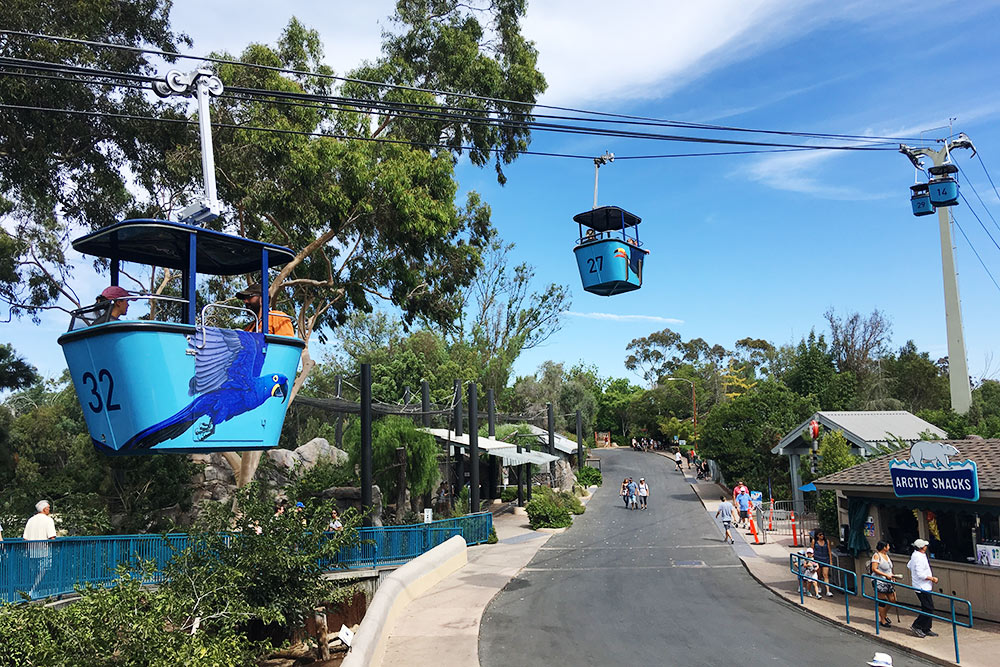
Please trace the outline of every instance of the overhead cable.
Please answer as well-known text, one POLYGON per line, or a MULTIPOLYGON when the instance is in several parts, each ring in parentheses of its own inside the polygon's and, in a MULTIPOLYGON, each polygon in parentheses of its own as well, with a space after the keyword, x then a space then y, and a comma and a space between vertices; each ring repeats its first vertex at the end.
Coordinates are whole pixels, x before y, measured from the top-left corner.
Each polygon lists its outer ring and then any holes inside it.
MULTIPOLYGON (((804 132, 737 127, 713 124, 668 120, 642 116, 595 111, 563 106, 540 104, 524 101, 499 98, 398 84, 394 84, 314 72, 205 56, 197 56, 151 48, 138 47, 13 30, 0 30, 1 34, 120 50, 161 56, 168 60, 184 59, 258 69, 299 76, 319 78, 376 87, 409 91, 524 107, 549 109, 606 118, 615 118, 666 124, 677 127, 715 131, 757 133, 814 138, 863 141, 878 140, 897 142, 923 141, 917 138, 804 132)), ((507 110, 509 114, 526 113, 507 110)))

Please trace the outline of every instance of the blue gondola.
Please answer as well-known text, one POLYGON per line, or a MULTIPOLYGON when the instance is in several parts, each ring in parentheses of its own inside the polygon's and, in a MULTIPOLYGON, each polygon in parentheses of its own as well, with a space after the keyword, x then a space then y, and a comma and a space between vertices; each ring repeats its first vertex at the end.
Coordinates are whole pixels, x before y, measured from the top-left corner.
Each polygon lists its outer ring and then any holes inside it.
POLYGON ((643 249, 638 234, 639 217, 616 206, 603 206, 573 216, 579 227, 580 236, 574 249, 584 289, 589 292, 603 296, 610 296, 639 289, 642 284, 644 258, 650 252, 643 249))
POLYGON ((911 203, 913 214, 918 217, 935 213, 935 207, 931 204, 928 184, 924 183, 919 183, 910 187, 912 192, 911 197, 911 203))
POLYGON ((208 325, 213 315, 233 307, 217 302, 196 311, 196 274, 232 276, 261 271, 262 279, 261 313, 270 313, 267 301, 267 269, 285 264, 295 256, 289 249, 185 224, 159 220, 129 220, 108 226, 74 241, 73 247, 84 254, 111 259, 112 285, 118 285, 119 262, 134 262, 183 271, 183 299, 139 294, 129 299, 148 300, 162 313, 172 304, 181 311, 174 321, 108 318, 110 302, 74 310, 70 330, 59 338, 94 446, 105 455, 256 450, 276 447, 285 416, 288 394, 305 344, 301 339, 254 332, 208 325))
POLYGON ((959 185, 953 174, 958 173, 958 167, 951 162, 931 167, 927 169, 932 177, 928 183, 929 191, 929 198, 932 205, 936 207, 947 207, 957 205, 959 196, 959 185))

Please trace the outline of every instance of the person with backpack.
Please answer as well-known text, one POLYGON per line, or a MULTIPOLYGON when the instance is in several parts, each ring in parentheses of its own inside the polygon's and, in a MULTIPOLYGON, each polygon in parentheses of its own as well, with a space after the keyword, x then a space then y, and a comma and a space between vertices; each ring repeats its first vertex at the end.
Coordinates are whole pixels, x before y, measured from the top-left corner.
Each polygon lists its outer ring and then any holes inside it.
POLYGON ((630 477, 628 485, 628 505, 630 510, 634 510, 638 508, 637 498, 638 490, 638 485, 630 477))

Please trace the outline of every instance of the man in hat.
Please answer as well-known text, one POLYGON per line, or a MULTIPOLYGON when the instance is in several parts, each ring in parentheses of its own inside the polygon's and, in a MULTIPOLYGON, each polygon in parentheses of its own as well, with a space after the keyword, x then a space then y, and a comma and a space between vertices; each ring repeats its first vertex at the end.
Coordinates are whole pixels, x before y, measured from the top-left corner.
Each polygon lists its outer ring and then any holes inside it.
POLYGON ((889 654, 881 652, 876 652, 874 655, 872 660, 866 664, 872 667, 893 667, 893 663, 892 658, 889 654))
MULTIPOLYGON (((277 310, 270 309, 268 320, 268 333, 275 335, 294 337, 295 334, 291 319, 287 314, 277 310)), ((258 324, 261 318, 261 305, 262 287, 260 283, 254 283, 235 295, 244 302, 244 305, 258 316, 258 324)), ((244 330, 260 332, 260 325, 251 324, 244 330)))
POLYGON ((932 625, 932 618, 928 613, 933 614, 934 610, 932 590, 934 585, 939 579, 933 576, 926 554, 929 542, 923 539, 917 539, 912 544, 914 550, 907 565, 911 573, 911 580, 912 586, 918 589, 917 595, 924 613, 920 614, 911 626, 913 634, 922 638, 928 636, 939 636, 930 629, 932 625))

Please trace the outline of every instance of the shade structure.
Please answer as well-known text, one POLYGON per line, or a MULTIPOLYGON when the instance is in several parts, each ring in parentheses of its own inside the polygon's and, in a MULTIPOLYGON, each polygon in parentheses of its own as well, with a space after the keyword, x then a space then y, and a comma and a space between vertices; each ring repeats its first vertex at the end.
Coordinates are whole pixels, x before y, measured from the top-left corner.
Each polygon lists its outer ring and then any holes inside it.
POLYGON ((812 491, 817 491, 817 488, 814 483, 809 483, 799 487, 800 490, 803 491, 807 492, 812 491))
POLYGON ((506 448, 494 449, 489 451, 490 455, 502 458, 503 464, 508 466, 529 463, 540 465, 546 465, 551 462, 558 460, 557 456, 538 451, 524 450, 518 453, 516 447, 509 446, 506 448))

